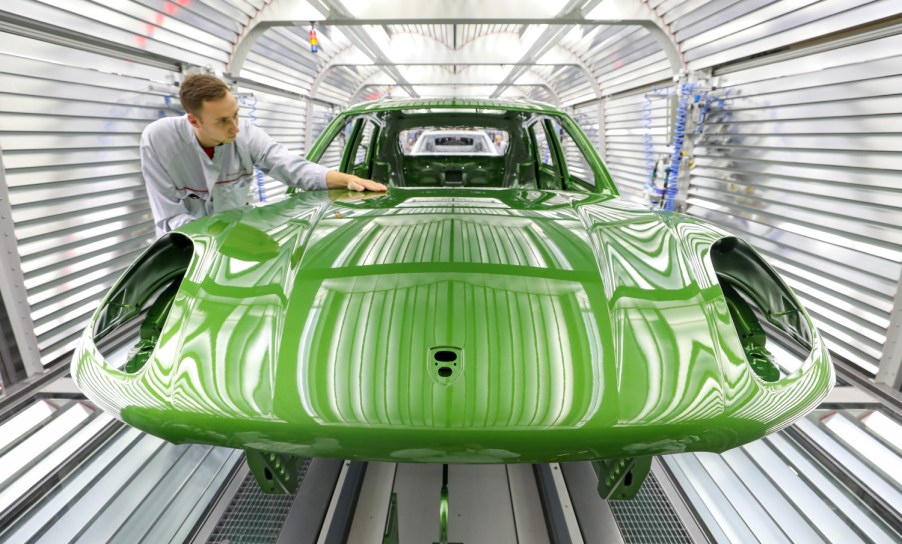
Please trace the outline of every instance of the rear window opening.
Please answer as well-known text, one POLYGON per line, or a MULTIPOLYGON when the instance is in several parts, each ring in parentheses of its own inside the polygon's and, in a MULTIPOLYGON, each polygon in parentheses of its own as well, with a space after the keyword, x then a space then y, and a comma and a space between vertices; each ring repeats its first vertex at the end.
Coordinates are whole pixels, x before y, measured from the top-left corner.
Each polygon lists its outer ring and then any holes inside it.
POLYGON ((431 156, 435 157, 484 156, 504 156, 510 140, 510 134, 506 131, 487 127, 469 126, 440 127, 434 126, 424 126, 401 131, 399 135, 399 145, 404 156, 431 156))

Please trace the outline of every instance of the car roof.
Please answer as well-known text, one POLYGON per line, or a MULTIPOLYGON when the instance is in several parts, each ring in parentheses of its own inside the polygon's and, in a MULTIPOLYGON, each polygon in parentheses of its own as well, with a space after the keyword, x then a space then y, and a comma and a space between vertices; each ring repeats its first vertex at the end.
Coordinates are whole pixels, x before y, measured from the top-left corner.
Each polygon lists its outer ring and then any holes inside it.
POLYGON ((343 114, 355 114, 379 111, 406 110, 435 109, 486 109, 557 114, 563 113, 560 109, 552 105, 536 101, 518 100, 475 99, 471 98, 451 98, 431 99, 421 98, 419 99, 387 99, 372 101, 354 105, 345 110, 343 114))

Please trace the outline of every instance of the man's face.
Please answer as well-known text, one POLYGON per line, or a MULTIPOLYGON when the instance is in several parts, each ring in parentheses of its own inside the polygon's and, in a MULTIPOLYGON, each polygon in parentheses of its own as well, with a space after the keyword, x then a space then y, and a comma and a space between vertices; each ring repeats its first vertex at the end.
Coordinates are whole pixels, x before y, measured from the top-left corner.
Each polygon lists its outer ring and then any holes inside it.
POLYGON ((238 122, 238 115, 239 105, 230 91, 221 99, 209 101, 204 101, 200 112, 196 115, 188 113, 189 122, 194 126, 197 137, 201 144, 206 147, 212 147, 217 145, 230 143, 235 140, 239 131, 238 122))

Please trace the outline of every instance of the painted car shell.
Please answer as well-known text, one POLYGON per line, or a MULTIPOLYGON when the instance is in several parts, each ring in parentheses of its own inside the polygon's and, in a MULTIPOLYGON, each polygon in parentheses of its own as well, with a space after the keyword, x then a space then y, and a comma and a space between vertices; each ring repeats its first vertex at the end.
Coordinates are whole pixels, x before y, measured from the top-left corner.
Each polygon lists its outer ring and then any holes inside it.
POLYGON ((76 350, 72 368, 75 381, 92 400, 133 426, 174 442, 198 442, 309 456, 412 462, 544 462, 639 456, 688 451, 724 451, 784 427, 818 404, 833 384, 833 369, 821 338, 814 332, 811 352, 798 370, 774 383, 763 382, 749 367, 709 259, 710 245, 728 234, 696 218, 629 205, 614 195, 508 189, 391 189, 387 195, 345 201, 346 193, 301 192, 269 206, 226 212, 194 221, 179 230, 192 241, 195 253, 149 363, 133 375, 111 367, 93 343, 93 319, 76 350), (459 364, 448 378, 438 374, 432 352, 445 347, 460 350, 459 364))

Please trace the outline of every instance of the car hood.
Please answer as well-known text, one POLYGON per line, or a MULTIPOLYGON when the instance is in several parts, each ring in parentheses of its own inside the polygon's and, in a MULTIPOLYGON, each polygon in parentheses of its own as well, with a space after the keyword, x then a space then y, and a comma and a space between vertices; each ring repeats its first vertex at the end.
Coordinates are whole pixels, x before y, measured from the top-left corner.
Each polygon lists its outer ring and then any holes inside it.
MULTIPOLYGON (((332 193, 302 193, 263 208, 229 212, 194 222, 183 229, 194 241, 196 255, 167 324, 181 331, 168 336, 179 345, 157 351, 176 355, 169 392, 174 408, 195 414, 284 423, 310 429, 369 429, 462 429, 487 431, 585 429, 659 429, 662 451, 686 449, 685 437, 705 434, 706 422, 724 412, 724 396, 717 322, 709 307, 720 291, 704 279, 704 263, 688 258, 684 247, 709 244, 721 234, 684 216, 658 213, 602 195, 523 190, 393 189, 388 195, 346 201, 332 193), (669 444, 667 436, 682 437, 680 443, 669 444)), ((735 437, 716 437, 725 448, 735 437)))

